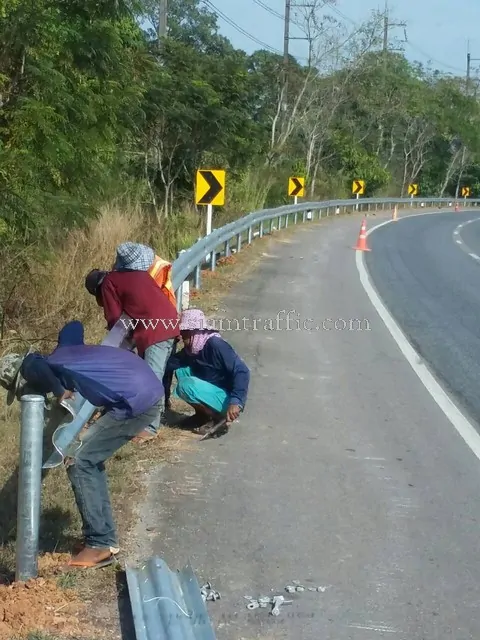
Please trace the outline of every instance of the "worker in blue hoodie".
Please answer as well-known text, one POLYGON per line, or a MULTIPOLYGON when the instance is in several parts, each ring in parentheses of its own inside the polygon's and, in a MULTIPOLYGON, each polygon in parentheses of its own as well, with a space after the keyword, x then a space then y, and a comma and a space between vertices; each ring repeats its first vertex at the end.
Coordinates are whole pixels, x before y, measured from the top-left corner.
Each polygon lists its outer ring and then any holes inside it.
POLYGON ((83 327, 79 321, 73 321, 65 325, 59 334, 57 348, 48 356, 43 356, 38 353, 27 354, 18 371, 29 390, 42 394, 53 393, 59 401, 71 397, 77 392, 93 405, 102 409, 102 415, 86 432, 82 439, 82 445, 67 465, 67 471, 82 519, 84 540, 78 552, 74 554, 69 563, 69 568, 88 568, 105 566, 113 562, 114 554, 119 552, 116 529, 112 513, 104 462, 150 424, 158 414, 164 391, 163 385, 147 363, 137 355, 127 350, 101 345, 85 345, 83 327))

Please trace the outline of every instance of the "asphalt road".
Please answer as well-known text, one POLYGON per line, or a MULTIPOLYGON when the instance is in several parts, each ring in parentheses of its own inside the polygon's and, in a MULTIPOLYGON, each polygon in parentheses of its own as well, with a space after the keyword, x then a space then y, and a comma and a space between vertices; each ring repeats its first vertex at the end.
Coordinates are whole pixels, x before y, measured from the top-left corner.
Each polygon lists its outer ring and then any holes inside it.
POLYGON ((377 291, 415 348, 459 406, 474 423, 480 422, 480 263, 469 254, 480 250, 480 213, 474 212, 455 214, 451 213, 417 216, 396 224, 388 224, 371 234, 372 253, 365 258, 367 266, 377 291))
MULTIPOLYGON (((162 467, 151 480, 148 501, 139 514, 139 530, 156 529, 151 548, 142 548, 143 556, 154 550, 173 568, 179 568, 190 558, 200 581, 211 581, 223 599, 207 605, 219 640, 371 640, 380 636, 408 640, 477 640, 480 636, 480 581, 478 519, 480 513, 479 462, 429 395, 395 343, 360 284, 353 250, 360 224, 359 218, 344 218, 299 231, 290 241, 272 246, 255 276, 236 290, 226 304, 225 315, 252 325, 255 317, 258 329, 225 333, 252 369, 251 391, 246 412, 225 438, 199 443, 194 453, 184 453, 178 465, 162 467), (247 612, 244 597, 277 594, 295 579, 307 585, 328 587, 323 593, 299 592, 276 619, 265 609, 247 612), (266 319, 275 327, 278 312, 295 309, 301 330, 262 331, 266 319), (354 323, 350 319, 363 320, 362 330, 354 323)), ((448 214, 400 221, 376 231, 369 240, 374 251, 366 257, 377 287, 402 322, 449 374, 444 374, 473 408, 479 345, 478 278, 480 266, 452 239, 454 225, 474 214, 448 214)))

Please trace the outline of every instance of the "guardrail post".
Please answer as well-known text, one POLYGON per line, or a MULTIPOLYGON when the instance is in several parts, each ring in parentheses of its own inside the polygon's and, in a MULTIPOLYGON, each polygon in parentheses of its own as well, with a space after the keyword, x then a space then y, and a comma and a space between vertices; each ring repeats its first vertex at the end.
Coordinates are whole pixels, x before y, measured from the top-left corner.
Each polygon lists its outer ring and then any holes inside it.
POLYGON ((298 217, 298 213, 299 212, 295 211, 294 216, 294 225, 298 224, 297 223, 298 217))
POLYGON ((251 244, 252 242, 252 229, 251 225, 248 229, 248 244, 251 244))
POLYGON ((241 233, 240 232, 237 236, 237 243, 236 250, 238 254, 241 251, 242 239, 241 233))
POLYGON ((306 219, 306 212, 304 209, 303 214, 303 223, 305 223, 306 219))
POLYGON ((225 255, 225 257, 229 257, 231 255, 230 246, 230 240, 226 240, 225 243, 224 249, 225 255))
POLYGON ((273 232, 274 223, 274 219, 272 218, 270 218, 269 225, 269 233, 272 234, 273 232))
POLYGON ((195 273, 194 284, 195 289, 198 290, 201 288, 201 268, 199 264, 198 264, 195 269, 195 273))
POLYGON ((289 215, 287 213, 285 216, 285 228, 289 227, 288 226, 289 219, 289 215))
POLYGON ((24 395, 21 399, 21 424, 17 516, 16 571, 16 581, 26 581, 38 576, 38 554, 41 499, 42 465, 45 397, 38 395, 24 395))
POLYGON ((213 249, 211 253, 211 257, 210 264, 211 271, 215 271, 216 265, 216 249, 213 249))
POLYGON ((277 229, 280 230, 281 228, 281 224, 282 218, 280 215, 278 218, 278 224, 277 229))
POLYGON ((264 224, 263 219, 260 223, 259 230, 259 237, 262 238, 264 234, 264 224))

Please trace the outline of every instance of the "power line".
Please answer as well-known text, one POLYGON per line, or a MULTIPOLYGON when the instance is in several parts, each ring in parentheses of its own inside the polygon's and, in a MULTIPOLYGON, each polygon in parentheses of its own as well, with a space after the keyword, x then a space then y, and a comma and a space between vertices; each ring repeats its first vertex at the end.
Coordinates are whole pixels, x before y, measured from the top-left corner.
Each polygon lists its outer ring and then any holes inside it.
POLYGON ((448 64, 443 61, 437 59, 433 57, 415 44, 410 41, 411 40, 406 40, 406 44, 410 46, 410 48, 419 53, 430 61, 435 62, 440 65, 451 70, 463 73, 465 72, 465 70, 448 64))
MULTIPOLYGON (((283 23, 284 19, 284 15, 283 15, 272 8, 261 0, 253 0, 253 2, 265 10, 272 15, 276 17, 282 21, 283 23)), ((294 20, 290 18, 290 23, 302 28, 302 25, 294 20)))
POLYGON ((223 13, 209 0, 203 0, 203 2, 217 14, 226 22, 240 33, 261 46, 261 47, 270 51, 277 54, 282 55, 282 52, 275 48, 260 40, 245 30, 223 13))
POLYGON ((284 20, 284 16, 270 7, 266 4, 261 1, 263 0, 253 0, 257 5, 261 7, 268 12, 276 17, 277 17, 283 21, 284 20))

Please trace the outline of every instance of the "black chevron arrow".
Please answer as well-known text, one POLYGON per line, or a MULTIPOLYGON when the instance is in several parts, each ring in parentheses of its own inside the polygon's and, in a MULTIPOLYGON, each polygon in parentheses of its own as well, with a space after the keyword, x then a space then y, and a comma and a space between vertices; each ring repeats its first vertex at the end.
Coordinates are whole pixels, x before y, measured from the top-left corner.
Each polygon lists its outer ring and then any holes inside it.
POLYGON ((205 194, 199 201, 198 204, 210 204, 222 190, 223 188, 221 184, 214 175, 212 171, 206 170, 201 170, 201 174, 209 186, 209 190, 205 194))
POLYGON ((360 192, 362 189, 362 183, 357 180, 354 181, 355 185, 355 190, 354 192, 355 194, 360 192))
POLYGON ((299 180, 297 179, 299 178, 294 177, 293 179, 292 177, 292 181, 295 185, 295 186, 294 190, 291 192, 290 196, 295 196, 302 191, 303 187, 303 186, 299 180))

